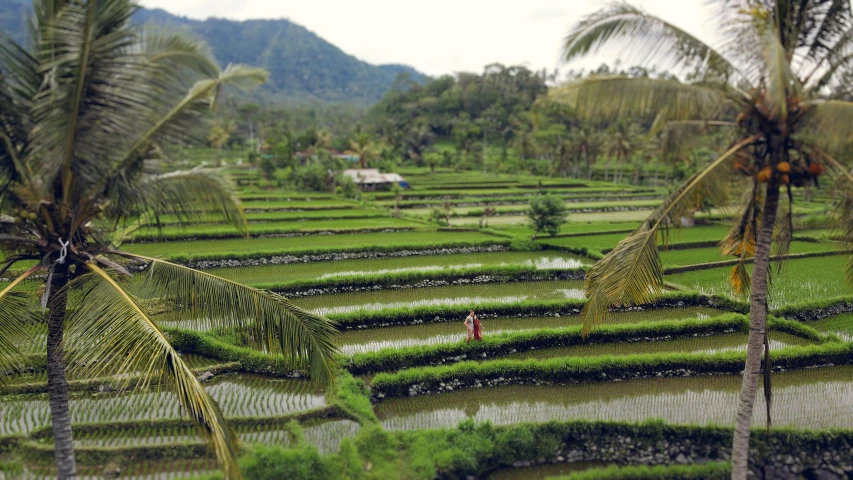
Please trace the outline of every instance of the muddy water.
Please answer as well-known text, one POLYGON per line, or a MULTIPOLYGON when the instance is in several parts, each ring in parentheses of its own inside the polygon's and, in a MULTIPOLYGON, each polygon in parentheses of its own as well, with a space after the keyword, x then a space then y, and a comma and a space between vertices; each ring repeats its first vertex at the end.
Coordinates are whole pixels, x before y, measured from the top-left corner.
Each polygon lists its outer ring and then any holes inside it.
MULTIPOLYGON (((338 337, 338 341, 344 354, 373 351, 385 348, 397 348, 407 346, 449 343, 464 340, 466 332, 462 322, 466 313, 463 307, 460 312, 459 322, 436 323, 362 330, 343 331, 338 337)), ((531 317, 527 318, 507 317, 483 319, 484 335, 492 335, 505 332, 546 328, 559 328, 581 324, 580 316, 563 316, 561 317, 531 317)), ((630 323, 676 319, 703 318, 722 314, 722 311, 705 307, 687 307, 685 308, 670 308, 652 309, 636 312, 615 313, 607 317, 607 324, 630 323)))
MULTIPOLYGON (((709 424, 732 425, 741 382, 740 375, 660 378, 561 386, 515 386, 460 390, 443 394, 385 400, 375 407, 383 426, 389 430, 452 427, 467 418, 501 424, 580 419, 622 421, 641 421, 657 417, 669 423, 705 425, 709 424)), ((773 426, 809 429, 853 428, 853 365, 789 371, 773 375, 773 426)), ((763 396, 758 395, 755 412, 764 410, 763 396)), ((763 425, 763 415, 755 415, 755 426, 763 425)))

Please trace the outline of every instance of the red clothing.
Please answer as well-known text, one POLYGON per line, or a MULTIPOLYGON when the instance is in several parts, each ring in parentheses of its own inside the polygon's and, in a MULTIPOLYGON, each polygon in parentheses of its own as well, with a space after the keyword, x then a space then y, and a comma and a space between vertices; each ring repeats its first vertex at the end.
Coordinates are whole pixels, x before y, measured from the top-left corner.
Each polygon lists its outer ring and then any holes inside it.
POLYGON ((474 321, 474 340, 482 340, 482 329, 481 324, 479 318, 475 316, 474 321))

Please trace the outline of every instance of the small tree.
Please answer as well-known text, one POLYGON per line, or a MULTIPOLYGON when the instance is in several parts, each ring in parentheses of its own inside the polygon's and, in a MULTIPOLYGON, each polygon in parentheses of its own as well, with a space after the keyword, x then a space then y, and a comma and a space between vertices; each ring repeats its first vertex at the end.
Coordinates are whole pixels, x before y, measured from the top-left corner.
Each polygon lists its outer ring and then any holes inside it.
POLYGON ((444 225, 444 226, 448 225, 448 221, 446 220, 445 213, 442 209, 438 207, 434 207, 430 213, 429 218, 430 220, 435 222, 439 225, 444 225))
POLYGON ((426 164, 430 169, 430 173, 434 173, 437 166, 441 165, 444 158, 442 154, 436 151, 424 152, 423 159, 426 164))
POLYGON ((265 180, 269 181, 273 180, 275 175, 276 167, 275 161, 273 157, 269 155, 264 155, 261 159, 259 166, 262 176, 265 180))
POLYGON ((497 211, 495 207, 491 206, 486 206, 483 211, 482 217, 480 220, 480 228, 488 227, 488 218, 496 215, 497 211))
POLYGON ((403 190, 398 183, 394 183, 391 187, 390 192, 394 194, 394 208, 393 217, 399 217, 400 213, 399 208, 399 203, 401 199, 403 190))
POLYGON ((542 196, 537 196, 531 199, 527 216, 534 230, 533 237, 534 241, 540 232, 545 232, 552 236, 557 234, 561 225, 567 221, 567 209, 564 200, 556 195, 550 194, 542 196))

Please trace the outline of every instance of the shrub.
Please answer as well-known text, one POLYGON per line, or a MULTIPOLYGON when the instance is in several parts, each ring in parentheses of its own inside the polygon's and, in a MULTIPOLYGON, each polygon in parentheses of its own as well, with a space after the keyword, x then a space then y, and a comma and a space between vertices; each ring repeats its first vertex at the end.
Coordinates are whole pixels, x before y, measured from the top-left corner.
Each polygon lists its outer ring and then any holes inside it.
POLYGON ((568 217, 567 210, 564 200, 559 196, 551 194, 534 197, 530 200, 530 205, 527 214, 529 220, 534 230, 533 240, 541 231, 553 236, 557 234, 561 225, 566 222, 568 217))
POLYGON ((313 480, 327 478, 331 478, 333 473, 331 466, 323 459, 314 445, 308 444, 301 444, 294 448, 285 448, 278 446, 272 446, 256 445, 250 454, 244 457, 240 464, 244 477, 256 480, 278 480, 282 479, 303 480, 313 480))

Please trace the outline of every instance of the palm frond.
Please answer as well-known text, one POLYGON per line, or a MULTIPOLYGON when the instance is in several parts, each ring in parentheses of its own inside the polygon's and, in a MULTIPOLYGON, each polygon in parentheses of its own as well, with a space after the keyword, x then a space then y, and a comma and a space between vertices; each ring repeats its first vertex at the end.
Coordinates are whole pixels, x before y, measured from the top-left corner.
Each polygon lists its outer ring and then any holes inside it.
POLYGON ((182 131, 188 115, 193 116, 197 114, 197 109, 206 105, 209 109, 214 105, 217 95, 222 88, 230 86, 240 89, 246 89, 266 81, 267 77, 267 72, 261 69, 252 68, 241 65, 230 65, 216 77, 197 81, 185 96, 165 113, 152 121, 150 125, 144 131, 133 136, 135 141, 118 160, 107 178, 111 179, 123 175, 126 170, 144 158, 152 144, 169 143, 186 136, 182 131))
POLYGON ((773 251, 773 255, 780 258, 777 264, 777 271, 780 276, 786 265, 794 232, 793 217, 793 198, 790 185, 786 185, 786 189, 788 201, 787 204, 781 205, 780 212, 782 220, 776 223, 772 241, 773 251))
POLYGON ((37 265, 15 279, 0 292, 0 384, 4 384, 6 375, 20 370, 21 365, 20 361, 22 357, 19 347, 27 342, 27 333, 24 322, 31 312, 31 305, 25 295, 20 292, 14 292, 13 289, 34 272, 41 268, 37 265))
POLYGON ((803 133, 810 136, 809 142, 822 149, 835 152, 849 148, 853 140, 853 102, 834 100, 815 100, 807 103, 807 112, 801 120, 800 128, 803 133))
POLYGON ((813 95, 818 95, 823 88, 835 86, 842 79, 843 74, 849 71, 853 60, 853 27, 849 27, 841 36, 837 42, 833 45, 820 57, 809 66, 809 71, 803 78, 803 82, 807 88, 807 92, 813 95))
POLYGON ((163 215, 172 215, 181 223, 187 223, 201 219, 221 219, 233 224, 243 234, 248 234, 248 228, 244 213, 231 185, 219 171, 197 167, 187 171, 177 171, 159 175, 145 175, 139 180, 130 184, 118 180, 106 190, 111 194, 107 218, 120 219, 141 215, 142 220, 159 227, 159 218, 163 215), (150 216, 154 221, 146 221, 150 216))
POLYGON ((92 272, 77 279, 72 285, 82 293, 69 315, 66 341, 70 364, 84 375, 98 377, 107 369, 113 374, 128 376, 132 374, 140 378, 137 388, 146 388, 154 382, 166 381, 171 386, 188 416, 196 423, 203 438, 211 444, 226 478, 239 480, 240 474, 236 461, 238 442, 236 435, 228 426, 216 402, 211 398, 179 355, 168 342, 163 333, 128 292, 106 272, 93 263, 87 263, 87 268, 92 272))
POLYGON ((128 0, 115 0, 110 2, 70 2, 64 5, 60 14, 41 26, 42 35, 50 39, 42 43, 36 57, 39 62, 39 73, 45 78, 44 87, 34 96, 32 109, 34 126, 28 157, 32 170, 38 174, 45 198, 56 177, 62 178, 62 193, 57 193, 67 205, 73 205, 78 190, 70 191, 72 177, 80 181, 94 182, 106 173, 104 158, 109 158, 126 139, 138 130, 138 117, 150 107, 145 102, 151 95, 139 95, 151 87, 140 80, 139 63, 129 48, 133 40, 132 30, 127 28, 135 6, 128 0))
POLYGON ((735 296, 742 299, 748 297, 751 287, 751 277, 746 267, 746 263, 742 260, 731 269, 729 279, 729 283, 735 296))
MULTIPOLYGON (((138 47, 149 63, 158 67, 158 74, 171 74, 167 84, 172 85, 176 82, 180 84, 185 82, 189 79, 212 78, 219 75, 219 68, 209 46, 204 42, 186 33, 147 24, 141 31, 139 36, 138 47)), ((158 85, 164 83, 158 80, 158 85)))
POLYGON ((663 226, 663 236, 665 236, 666 225, 675 223, 679 214, 695 200, 691 197, 722 166, 734 155, 742 149, 756 141, 759 136, 751 136, 736 144, 699 173, 693 176, 676 189, 640 226, 632 235, 622 241, 610 252, 588 271, 585 286, 585 291, 588 301, 582 313, 583 332, 589 332, 595 326, 604 320, 610 307, 633 305, 647 303, 661 294, 664 288, 663 271, 657 247, 658 236, 663 226))
POLYGON ((662 121, 703 120, 708 111, 717 111, 721 105, 733 102, 733 95, 719 88, 695 84, 687 84, 672 80, 644 78, 632 78, 621 76, 592 76, 551 90, 549 100, 565 104, 577 110, 582 117, 589 119, 617 120, 626 117, 638 116, 652 118, 662 115, 662 121))
POLYGON ((143 273, 143 297, 158 298, 175 307, 174 319, 196 322, 209 328, 219 328, 232 329, 244 336, 249 344, 270 354, 284 356, 298 369, 307 364, 313 377, 324 382, 332 378, 337 348, 333 340, 336 330, 335 326, 330 320, 302 309, 279 295, 253 288, 200 271, 165 261, 123 252, 113 252, 127 257, 140 259, 150 263, 143 273))
POLYGON ((564 42, 563 58, 567 62, 590 54, 594 54, 608 47, 618 47, 622 56, 629 58, 636 64, 652 64, 666 68, 680 68, 701 69, 712 72, 708 77, 720 78, 725 82, 732 74, 737 73, 737 68, 713 48, 682 29, 629 4, 621 3, 612 3, 609 7, 588 16, 576 25, 567 35, 564 42))
POLYGON ((773 107, 773 111, 767 113, 770 118, 777 118, 783 122, 788 118, 788 100, 789 94, 796 94, 802 91, 799 81, 793 73, 787 52, 780 40, 777 31, 768 27, 762 36, 762 51, 765 68, 763 72, 765 76, 764 81, 767 93, 766 102, 773 107))
POLYGON ((635 233, 623 240, 603 259, 595 264, 588 272, 587 286, 589 294, 601 293, 613 305, 629 306, 646 303, 660 295, 664 286, 661 260, 658 255, 656 229, 652 229, 635 233))
POLYGON ((763 205, 761 191, 757 182, 753 184, 753 189, 746 194, 744 204, 741 209, 742 213, 737 222, 733 224, 726 237, 720 242, 721 252, 723 256, 734 256, 742 259, 754 257, 756 247, 756 238, 759 227, 763 205))

